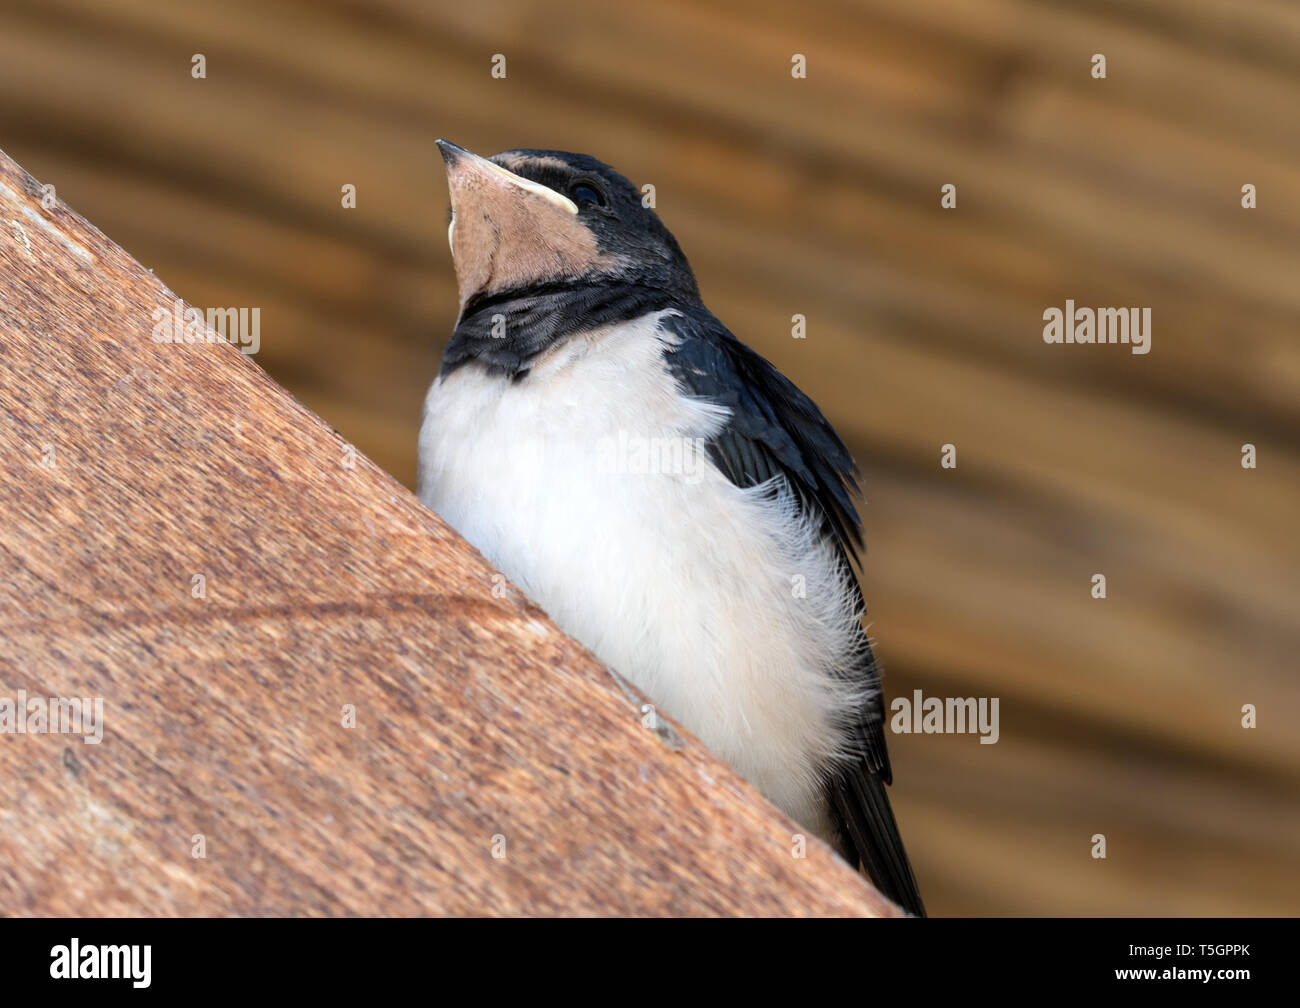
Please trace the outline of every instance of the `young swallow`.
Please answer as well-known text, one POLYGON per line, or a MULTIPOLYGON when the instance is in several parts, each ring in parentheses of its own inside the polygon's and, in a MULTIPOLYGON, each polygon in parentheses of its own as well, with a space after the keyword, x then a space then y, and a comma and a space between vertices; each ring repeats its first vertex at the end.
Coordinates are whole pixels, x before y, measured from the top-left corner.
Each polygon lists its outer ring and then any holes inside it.
POLYGON ((813 402, 762 357, 742 343, 704 306, 687 258, 633 183, 591 156, 549 150, 513 150, 486 159, 440 139, 451 195, 449 238, 458 286, 459 317, 425 404, 419 443, 418 494, 570 634, 723 757, 789 816, 825 839, 908 913, 925 914, 886 793, 890 778, 879 675, 862 623, 863 599, 853 566, 862 531, 853 501, 858 472, 845 446, 813 402))

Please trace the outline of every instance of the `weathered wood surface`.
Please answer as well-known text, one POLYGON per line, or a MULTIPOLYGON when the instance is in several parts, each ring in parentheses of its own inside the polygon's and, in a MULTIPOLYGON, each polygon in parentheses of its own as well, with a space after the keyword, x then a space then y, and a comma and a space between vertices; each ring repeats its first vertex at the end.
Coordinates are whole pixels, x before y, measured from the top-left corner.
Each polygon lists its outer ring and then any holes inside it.
POLYGON ((103 697, 105 733, 99 745, 66 735, 0 734, 0 913, 52 915, 383 914, 891 914, 894 909, 816 841, 805 860, 791 856, 793 826, 691 739, 680 751, 645 726, 634 698, 530 604, 499 585, 485 561, 389 476, 362 457, 229 344, 165 344, 152 340, 155 308, 171 309, 174 294, 99 232, 64 207, 42 208, 37 182, 0 156, 0 558, 0 697, 103 697), (205 575, 205 597, 194 598, 193 574, 205 575), (345 705, 355 707, 356 727, 344 727, 345 705), (207 856, 191 856, 201 833, 207 856))
POLYGON ((554 0, 465 3, 233 0, 218 4, 140 0, 14 0, 0 19, 0 144, 196 304, 262 306, 262 366, 385 469, 412 483, 419 404, 456 313, 437 135, 485 152, 523 145, 590 151, 658 190, 658 210, 690 255, 711 308, 819 400, 863 464, 867 497, 867 594, 889 695, 1001 696, 1004 727, 997 746, 962 737, 890 737, 897 780, 892 796, 931 913, 1277 914, 1300 911, 1300 574, 1300 8, 1291 0, 809 0, 664 0, 646 5, 554 0), (1151 356, 1041 343, 1041 312, 1071 296, 1082 304, 1152 306, 1156 341, 1151 356), (1237 460, 1243 441, 1259 446, 1260 469, 1243 472, 1237 460), (958 444, 959 470, 938 470, 939 445, 958 444), (1109 59, 1108 80, 1090 79, 1089 57, 1101 50, 1109 59), (958 210, 939 210, 938 186, 958 185, 958 210), (1110 598, 1089 599, 1089 577, 1110 576, 1110 598), (1094 832, 1109 835, 1108 861, 1088 857, 1094 832), (790 315, 807 314, 809 339, 790 340, 790 315), (808 55, 808 79, 790 79, 791 53, 808 55), (1259 705, 1259 728, 1239 727, 1241 704, 1259 705), (1239 207, 1244 182, 1259 186, 1259 210, 1239 207), (208 55, 208 79, 189 78, 192 53, 208 55), (342 184, 358 185, 357 210, 339 208, 342 184), (489 77, 491 54, 508 56, 508 78, 489 77))

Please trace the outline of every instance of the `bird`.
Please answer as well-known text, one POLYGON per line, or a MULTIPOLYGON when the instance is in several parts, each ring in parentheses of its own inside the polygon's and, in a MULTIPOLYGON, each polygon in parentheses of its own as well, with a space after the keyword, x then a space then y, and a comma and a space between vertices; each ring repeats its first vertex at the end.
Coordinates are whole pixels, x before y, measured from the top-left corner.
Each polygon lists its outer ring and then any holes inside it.
POLYGON ((908 914, 926 914, 886 791, 892 782, 880 674, 863 623, 864 601, 857 573, 863 530, 854 502, 860 474, 847 448, 813 401, 705 308, 691 265, 644 191, 592 155, 519 148, 485 158, 438 139, 450 193, 448 235, 459 300, 457 321, 425 400, 418 441, 417 494, 568 633, 732 766, 790 818, 824 840, 908 914))

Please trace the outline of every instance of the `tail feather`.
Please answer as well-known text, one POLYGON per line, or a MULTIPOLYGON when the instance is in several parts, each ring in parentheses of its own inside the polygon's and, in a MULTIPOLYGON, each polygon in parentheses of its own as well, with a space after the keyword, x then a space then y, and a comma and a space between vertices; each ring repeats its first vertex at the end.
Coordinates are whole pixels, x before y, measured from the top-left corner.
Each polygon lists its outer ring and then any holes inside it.
POLYGON ((884 781, 864 765, 858 765, 839 775, 830 788, 831 804, 841 830, 846 854, 851 863, 862 866, 880 891, 910 914, 919 917, 926 916, 914 875, 900 836, 885 789, 884 781))

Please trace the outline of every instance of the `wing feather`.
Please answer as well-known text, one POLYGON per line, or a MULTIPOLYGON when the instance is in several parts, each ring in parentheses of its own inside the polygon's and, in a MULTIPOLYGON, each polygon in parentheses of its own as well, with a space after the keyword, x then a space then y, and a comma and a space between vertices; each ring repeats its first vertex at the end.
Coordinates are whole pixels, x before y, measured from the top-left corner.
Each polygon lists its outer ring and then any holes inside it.
MULTIPOLYGON (((803 512, 813 518, 833 545, 860 605, 861 593, 853 564, 861 545, 861 523, 852 499, 859 474, 848 450, 814 403, 767 361, 738 340, 703 307, 664 318, 663 326, 678 338, 664 355, 673 375, 688 394, 729 408, 729 423, 707 444, 711 459, 735 486, 750 487, 782 474, 793 487, 803 512)), ((883 893, 914 915, 925 915, 918 889, 884 788, 893 780, 884 735, 885 714, 879 674, 865 631, 861 661, 841 673, 867 689, 872 698, 855 728, 854 748, 861 756, 838 769, 828 784, 827 798, 841 832, 841 852, 853 863, 862 865, 883 893)))

